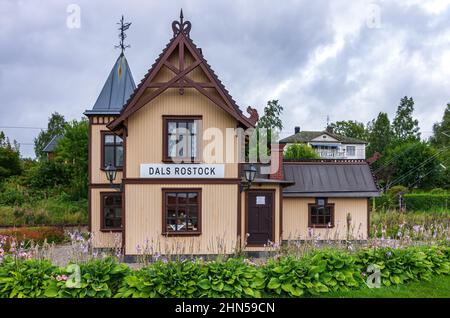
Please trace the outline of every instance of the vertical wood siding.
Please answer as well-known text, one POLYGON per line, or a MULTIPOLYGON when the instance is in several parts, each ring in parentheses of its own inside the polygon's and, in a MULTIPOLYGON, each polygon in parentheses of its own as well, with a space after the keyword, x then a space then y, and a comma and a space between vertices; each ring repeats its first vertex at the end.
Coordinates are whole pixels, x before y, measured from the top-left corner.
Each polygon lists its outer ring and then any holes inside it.
MULTIPOLYGON (((218 128, 225 137, 226 132, 226 128, 232 128, 236 127, 236 122, 232 117, 210 101, 205 97, 192 89, 186 89, 183 95, 179 94, 178 89, 169 89, 161 95, 138 111, 129 118, 128 127, 127 152, 127 178, 135 178, 139 177, 141 163, 160 163, 162 159, 163 139, 163 115, 203 115, 202 125, 204 130, 211 127, 218 128)), ((237 178, 238 168, 236 163, 225 164, 225 178, 237 178)), ((235 159, 237 155, 237 138, 234 136, 234 147, 235 159)), ((223 155, 224 159, 216 163, 224 163, 226 156, 225 149, 223 155)), ((207 144, 211 141, 203 141, 203 149, 207 144)), ((210 158, 205 157, 203 161, 208 162, 210 158)))
MULTIPOLYGON (((108 131, 105 125, 96 124, 98 125, 92 125, 91 144, 92 144, 91 165, 91 179, 92 177, 91 183, 109 183, 106 177, 105 173, 101 168, 102 163, 101 162, 101 131, 108 131)), ((118 171, 115 183, 120 182, 122 178, 122 172, 118 171)))
MULTIPOLYGON (((347 232, 347 214, 350 213, 352 217, 351 233, 355 239, 367 239, 367 198, 329 198, 327 202, 335 204, 335 227, 330 229, 314 229, 315 236, 319 234, 321 239, 345 239, 347 232)), ((316 198, 283 198, 283 240, 303 240, 308 238, 308 203, 314 203, 316 198)))
POLYGON ((125 188, 126 202, 126 231, 125 246, 127 255, 137 254, 137 245, 143 248, 148 244, 152 253, 183 254, 209 254, 232 253, 236 245, 237 219, 236 209, 237 195, 237 185, 209 185, 189 184, 185 185, 163 184, 127 184, 125 188), (162 236, 162 188, 202 188, 201 225, 202 233, 198 236, 162 236))
POLYGON ((100 209, 101 204, 100 201, 100 192, 111 192, 115 191, 110 188, 100 189, 96 188, 91 190, 91 202, 90 200, 91 208, 91 215, 93 242, 93 246, 96 248, 113 248, 121 244, 121 233, 103 232, 100 231, 100 227, 101 215, 102 211, 100 209))

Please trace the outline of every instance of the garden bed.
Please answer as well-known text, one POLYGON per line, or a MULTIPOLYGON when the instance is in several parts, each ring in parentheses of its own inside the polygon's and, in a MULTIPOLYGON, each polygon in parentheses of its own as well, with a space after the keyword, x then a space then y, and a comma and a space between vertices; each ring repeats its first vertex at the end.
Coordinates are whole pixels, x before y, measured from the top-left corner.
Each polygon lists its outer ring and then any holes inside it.
POLYGON ((435 276, 449 275, 450 271, 450 246, 443 244, 431 246, 413 246, 402 248, 381 247, 375 248, 365 248, 354 252, 332 249, 321 249, 312 251, 300 257, 289 255, 272 257, 264 263, 255 264, 249 260, 239 257, 209 261, 199 260, 182 260, 170 261, 158 255, 153 255, 154 262, 136 270, 132 270, 125 264, 117 262, 112 257, 96 258, 63 267, 54 266, 49 260, 35 259, 29 254, 24 259, 18 255, 5 256, 0 266, 0 297, 115 297, 119 298, 136 297, 146 298, 161 297, 222 297, 235 298, 246 297, 289 297, 318 296, 334 293, 367 289, 366 283, 375 270, 379 269, 381 286, 396 286, 415 281, 428 281, 435 276), (79 280, 74 279, 73 274, 79 270, 79 280))

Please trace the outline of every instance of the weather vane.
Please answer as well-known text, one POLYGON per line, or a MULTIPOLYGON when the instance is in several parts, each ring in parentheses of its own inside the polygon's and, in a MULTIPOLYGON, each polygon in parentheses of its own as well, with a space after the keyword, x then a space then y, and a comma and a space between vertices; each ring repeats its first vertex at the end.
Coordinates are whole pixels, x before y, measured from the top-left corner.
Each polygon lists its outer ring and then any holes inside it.
POLYGON ((124 22, 124 17, 122 14, 122 17, 119 23, 116 23, 121 26, 117 29, 120 31, 119 37, 120 41, 120 44, 116 46, 114 47, 116 48, 120 48, 121 50, 122 55, 125 49, 130 47, 130 45, 124 45, 124 40, 125 40, 127 36, 126 37, 125 31, 130 27, 131 23, 132 22, 124 22))

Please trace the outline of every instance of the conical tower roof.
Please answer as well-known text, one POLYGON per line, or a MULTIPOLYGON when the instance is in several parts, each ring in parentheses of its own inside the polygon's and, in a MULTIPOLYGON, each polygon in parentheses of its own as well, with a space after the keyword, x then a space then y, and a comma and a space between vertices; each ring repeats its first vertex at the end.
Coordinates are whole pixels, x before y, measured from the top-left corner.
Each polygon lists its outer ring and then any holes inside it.
POLYGON ((93 110, 86 110, 84 115, 96 115, 119 114, 127 100, 134 91, 136 87, 134 80, 125 55, 121 53, 114 65, 97 99, 92 109, 93 110))

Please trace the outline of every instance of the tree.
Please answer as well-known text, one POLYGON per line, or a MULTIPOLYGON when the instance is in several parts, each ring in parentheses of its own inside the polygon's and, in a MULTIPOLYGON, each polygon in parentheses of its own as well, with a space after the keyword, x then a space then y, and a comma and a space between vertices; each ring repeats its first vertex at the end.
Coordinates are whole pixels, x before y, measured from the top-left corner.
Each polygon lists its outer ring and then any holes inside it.
POLYGON ((425 142, 417 141, 414 142, 404 143, 398 145, 389 151, 387 158, 387 160, 393 168, 392 178, 387 183, 387 187, 389 188, 395 185, 402 185, 407 187, 432 188, 436 186, 437 181, 442 173, 439 158, 438 159, 439 152, 425 142))
POLYGON ((0 182, 9 177, 15 175, 20 175, 21 169, 20 154, 15 142, 14 141, 12 146, 9 140, 4 133, 0 131, 0 182))
POLYGON ((68 167, 70 172, 71 178, 70 182, 72 195, 74 199, 84 198, 87 196, 88 174, 88 121, 84 119, 80 121, 75 120, 65 125, 64 129, 63 136, 58 143, 55 150, 55 159, 64 162, 68 167))
POLYGON ((433 135, 430 140, 431 144, 437 147, 445 147, 450 146, 450 102, 446 107, 443 117, 442 121, 439 123, 435 123, 433 126, 433 135))
POLYGON ((34 141, 34 149, 36 156, 39 160, 46 158, 46 154, 43 150, 48 143, 50 142, 53 137, 64 134, 64 129, 66 122, 63 116, 56 112, 50 116, 47 126, 47 130, 41 131, 34 141))
POLYGON ((351 120, 347 120, 349 121, 338 121, 329 125, 329 129, 330 127, 334 133, 348 137, 362 140, 366 140, 367 138, 367 131, 363 123, 351 120))
POLYGON ((253 133, 256 133, 257 142, 256 149, 253 144, 248 146, 253 148, 248 149, 248 154, 254 158, 257 156, 259 161, 259 144, 265 139, 267 142, 267 155, 270 156, 270 147, 273 142, 278 138, 278 131, 282 130, 283 126, 281 118, 281 114, 283 110, 283 106, 278 103, 278 100, 272 100, 267 102, 267 105, 264 109, 264 114, 259 119, 256 125, 256 131, 253 133))
POLYGON ((406 96, 401 99, 401 100, 399 105, 397 109, 396 115, 392 124, 392 129, 394 137, 394 142, 397 146, 400 143, 404 142, 408 143, 409 142, 420 141, 420 134, 418 124, 418 120, 414 119, 412 115, 414 110, 414 101, 412 97, 409 98, 406 96))
POLYGON ((367 151, 367 157, 371 157, 375 152, 379 152, 380 154, 385 155, 389 146, 390 146, 392 133, 390 122, 387 114, 383 112, 380 112, 376 119, 372 120, 368 125, 368 137, 367 139, 369 143, 367 151))
POLYGON ((293 144, 287 147, 287 148, 284 154, 284 158, 293 160, 298 159, 319 159, 319 155, 309 146, 305 144, 297 143, 299 144, 293 144))

